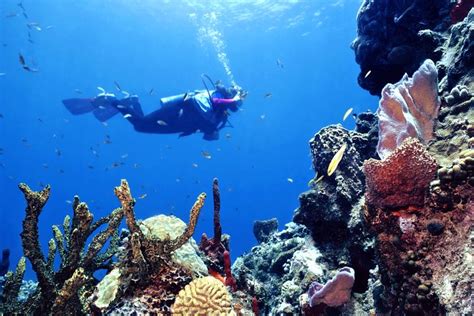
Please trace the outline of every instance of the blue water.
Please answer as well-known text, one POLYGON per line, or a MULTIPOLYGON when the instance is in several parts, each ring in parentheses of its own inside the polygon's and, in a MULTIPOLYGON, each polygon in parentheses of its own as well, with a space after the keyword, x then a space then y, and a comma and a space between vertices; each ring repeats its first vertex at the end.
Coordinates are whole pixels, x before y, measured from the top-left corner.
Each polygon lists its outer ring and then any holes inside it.
MULTIPOLYGON (((356 28, 355 16, 361 1, 353 0, 271 1, 164 1, 142 0, 75 1, 23 0, 29 19, 23 18, 17 0, 1 0, 0 5, 0 73, 5 73, 0 79, 0 146, 3 150, 0 160, 0 248, 10 248, 12 265, 22 256, 20 234, 25 202, 16 184, 24 181, 37 190, 44 184, 52 184, 52 195, 40 218, 40 238, 44 246, 51 237, 51 225, 61 223, 66 214, 71 214, 70 201, 76 193, 88 203, 97 220, 119 206, 112 189, 124 178, 128 179, 135 197, 148 194, 137 202, 135 211, 138 218, 145 218, 159 213, 174 214, 186 221, 190 207, 200 192, 208 192, 208 200, 200 218, 195 238, 199 241, 202 231, 212 235, 212 178, 219 177, 221 189, 223 231, 231 235, 231 254, 234 258, 256 245, 252 230, 253 220, 277 217, 281 227, 292 219, 293 210, 298 206, 298 195, 307 189, 307 183, 313 176, 308 141, 316 131, 329 124, 341 122, 344 112, 351 106, 355 112, 376 108, 377 100, 357 86, 358 69, 350 47, 356 28), (61 104, 62 99, 74 97, 92 97, 98 93, 97 85, 117 94, 113 81, 119 82, 121 88, 139 96, 146 114, 157 108, 160 98, 202 88, 200 76, 203 72, 228 84, 232 78, 249 93, 242 110, 231 117, 233 127, 221 131, 221 140, 209 142, 196 135, 178 139, 176 135, 141 134, 134 131, 128 122, 118 115, 104 126, 90 115, 72 116, 61 104), (36 73, 26 72, 17 60, 19 53, 24 55, 27 63, 40 70, 36 73), (36 21, 42 31, 26 27, 36 21), (210 152, 212 159, 203 158, 202 151, 210 152), (225 53, 227 58, 218 58, 217 52, 225 53), (203 36, 203 30, 212 31, 210 36, 203 36), (108 134, 112 143, 104 144, 108 134), (28 42, 28 30, 34 42, 28 42), (231 72, 225 72, 225 61, 231 72)), ((353 129, 354 122, 351 117, 342 124, 353 129)), ((34 278, 34 274, 28 270, 26 278, 34 278)))

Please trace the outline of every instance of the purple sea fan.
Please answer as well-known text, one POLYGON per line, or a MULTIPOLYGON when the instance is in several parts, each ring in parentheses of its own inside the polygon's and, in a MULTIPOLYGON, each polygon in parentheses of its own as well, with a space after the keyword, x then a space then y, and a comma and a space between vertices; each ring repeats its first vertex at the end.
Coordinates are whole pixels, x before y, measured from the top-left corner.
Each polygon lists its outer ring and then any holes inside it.
POLYGON ((349 301, 351 295, 351 291, 355 280, 355 271, 350 267, 344 267, 339 270, 334 278, 330 280, 324 285, 314 281, 310 286, 308 291, 309 303, 311 307, 313 307, 319 304, 324 304, 331 307, 339 306, 349 301))

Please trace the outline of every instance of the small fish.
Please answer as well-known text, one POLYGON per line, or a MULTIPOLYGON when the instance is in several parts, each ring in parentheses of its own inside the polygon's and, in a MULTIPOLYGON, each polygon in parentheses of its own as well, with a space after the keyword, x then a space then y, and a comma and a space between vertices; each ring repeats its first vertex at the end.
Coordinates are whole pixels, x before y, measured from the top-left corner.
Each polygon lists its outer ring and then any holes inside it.
POLYGON ((82 94, 83 92, 79 89, 74 89, 74 92, 78 94, 82 94))
POLYGON ((198 164, 196 163, 192 163, 192 167, 197 168, 198 168, 198 164))
POLYGON ((154 88, 153 88, 149 91, 149 95, 153 95, 154 93, 154 88))
POLYGON ((115 86, 118 91, 122 91, 120 84, 116 81, 114 81, 114 84, 115 86))
POLYGON ((42 29, 39 24, 40 23, 34 22, 29 22, 28 24, 27 22, 27 27, 31 29, 34 29, 38 31, 42 31, 42 29))
POLYGON ((54 28, 54 25, 50 25, 46 27, 46 30, 50 30, 50 29, 54 28))
POLYGON ((334 156, 329 164, 327 171, 327 175, 330 176, 333 174, 341 160, 345 151, 347 144, 346 143, 341 146, 341 147, 334 156))
POLYGON ((90 169, 94 169, 94 166, 90 165, 88 165, 89 170, 90 169))
POLYGON ((22 66, 25 66, 26 64, 24 56, 20 53, 19 56, 19 61, 22 66))
POLYGON ((365 73, 364 79, 368 77, 371 73, 371 70, 370 70, 368 71, 367 71, 366 75, 365 73))
POLYGON ((0 73, 0 77, 7 75, 5 74, 7 73, 1 72, 0 73))
POLYGON ((42 166, 44 169, 48 169, 49 166, 47 165, 49 164, 43 163, 42 166))
POLYGON ((125 106, 120 104, 119 103, 116 107, 120 109, 124 109, 127 107, 125 106))
POLYGON ((30 72, 37 72, 40 70, 33 68, 32 68, 26 64, 26 62, 24 57, 20 52, 19 57, 19 61, 23 69, 30 72))
POLYGON ((125 159, 129 156, 126 152, 126 154, 121 155, 121 159, 125 159))
POLYGON ((202 151, 201 153, 203 157, 207 159, 211 159, 212 157, 210 153, 206 151, 202 151))
POLYGON ((351 108, 348 109, 345 113, 343 117, 343 121, 345 121, 349 115, 350 115, 353 110, 352 106, 351 108))
POLYGON ((104 144, 111 144, 112 143, 111 139, 109 135, 106 135, 106 139, 104 140, 104 144))
POLYGON ((72 202, 73 201, 69 200, 64 201, 68 204, 72 204, 72 202))
POLYGON ((266 116, 267 115, 264 114, 260 115, 260 119, 264 120, 266 116))
POLYGON ((185 109, 181 108, 178 113, 178 117, 181 117, 183 115, 184 111, 184 110, 185 109))
POLYGON ((61 149, 57 149, 56 147, 55 152, 57 156, 61 156, 62 154, 60 150, 61 149))
POLYGON ((66 173, 65 172, 63 169, 59 169, 59 173, 62 174, 66 173))
POLYGON ((272 93, 268 92, 270 93, 267 93, 263 96, 266 98, 271 98, 272 97, 272 93))
POLYGON ((126 119, 132 117, 132 115, 130 114, 126 114, 122 117, 126 119))
POLYGON ((175 179, 176 183, 180 183, 181 181, 181 179, 179 178, 177 178, 175 179))
POLYGON ((277 66, 282 69, 284 68, 284 65, 280 59, 278 58, 276 61, 277 66))
POLYGON ((111 166, 113 168, 117 168, 123 165, 123 163, 121 162, 113 162, 111 166))
POLYGON ((38 118, 37 120, 41 123, 43 123, 44 122, 42 118, 38 118))
POLYGON ((226 139, 231 139, 232 137, 233 136, 229 133, 226 133, 225 136, 226 139))
POLYGON ((295 181, 291 178, 287 178, 287 180, 289 183, 293 183, 295 181))
POLYGON ((12 12, 7 14, 6 13, 5 18, 10 18, 19 16, 19 14, 15 12, 12 12))
POLYGON ((167 126, 168 125, 165 121, 161 120, 158 120, 157 123, 158 125, 163 126, 167 126))
POLYGON ((358 116, 357 115, 356 113, 353 113, 352 116, 354 120, 356 120, 358 116))
POLYGON ((147 194, 145 193, 141 195, 137 198, 139 199, 143 199, 147 197, 147 194))
POLYGON ((135 169, 139 168, 141 166, 137 163, 134 163, 132 167, 135 169))

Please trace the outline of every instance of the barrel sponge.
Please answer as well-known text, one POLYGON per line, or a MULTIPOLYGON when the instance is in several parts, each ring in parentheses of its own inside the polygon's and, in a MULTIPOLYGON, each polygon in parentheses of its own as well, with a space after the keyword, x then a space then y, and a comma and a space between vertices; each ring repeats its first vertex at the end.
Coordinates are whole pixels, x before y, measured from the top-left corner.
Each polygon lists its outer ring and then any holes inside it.
POLYGON ((394 84, 387 84, 382 91, 382 95, 377 112, 379 119, 379 139, 377 147, 377 151, 381 159, 385 158, 397 148, 406 138, 410 137, 417 138, 424 144, 433 138, 433 130, 434 122, 437 117, 440 103, 438 92, 437 70, 435 65, 432 60, 427 59, 413 75, 410 79, 406 73, 401 80, 394 84))
POLYGON ((363 167, 366 178, 366 192, 365 196, 367 205, 378 208, 387 209, 398 209, 411 206, 423 206, 425 195, 430 183, 435 176, 437 168, 436 160, 429 154, 421 143, 417 139, 409 138, 386 159, 382 161, 373 159, 366 160, 363 167))
POLYGON ((194 280, 183 288, 178 294, 172 308, 172 315, 195 315, 199 316, 216 315, 234 315, 234 314, 231 308, 231 298, 224 284, 220 281, 213 277, 209 276, 194 280))
MULTIPOLYGON (((140 227, 146 238, 153 238, 161 240, 165 240, 167 238, 173 240, 182 235, 186 228, 186 223, 174 216, 158 215, 145 219, 140 223, 140 227)), ((193 238, 190 238, 185 244, 174 252, 171 259, 176 263, 190 270, 195 277, 208 275, 207 267, 197 253, 198 246, 193 238)))

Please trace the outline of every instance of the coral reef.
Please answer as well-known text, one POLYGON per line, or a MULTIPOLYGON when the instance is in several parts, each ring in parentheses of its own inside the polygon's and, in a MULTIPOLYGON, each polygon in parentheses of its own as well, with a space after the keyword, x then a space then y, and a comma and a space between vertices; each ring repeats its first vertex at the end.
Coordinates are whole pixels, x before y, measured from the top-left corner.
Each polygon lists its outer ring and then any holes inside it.
POLYGON ((365 188, 365 179, 362 169, 363 161, 372 157, 378 157, 375 151, 376 137, 372 134, 376 133, 376 121, 372 113, 365 113, 360 115, 358 120, 361 132, 346 130, 340 126, 333 126, 325 127, 310 140, 310 144, 314 169, 318 174, 324 171, 340 143, 347 143, 347 149, 334 176, 323 178, 316 186, 300 195, 300 207, 295 211, 293 222, 303 224, 311 231, 311 235, 317 247, 324 255, 325 260, 331 263, 331 268, 336 269, 341 266, 349 265, 355 269, 356 280, 355 291, 366 291, 369 269, 373 268, 373 241, 365 226, 362 214, 363 199, 365 188))
MULTIPOLYGON (((442 169, 438 173, 442 178, 432 182, 430 191, 429 175, 434 178, 432 170, 434 158, 427 157, 427 152, 418 152, 422 150, 421 144, 408 140, 383 163, 388 165, 395 160, 392 156, 400 156, 404 150, 411 154, 398 161, 410 164, 410 160, 428 159, 432 161, 427 171, 416 169, 410 169, 418 190, 413 190, 413 196, 418 203, 415 207, 409 207, 409 203, 398 204, 390 202, 378 203, 379 199, 367 199, 367 208, 366 217, 369 224, 377 234, 377 247, 382 284, 387 288, 384 295, 386 301, 380 312, 386 312, 390 309, 391 313, 430 315, 466 311, 468 307, 469 297, 469 281, 473 276, 468 267, 473 264, 468 251, 470 244, 469 231, 473 224, 474 205, 472 200, 473 190, 468 181, 472 175, 472 163, 470 153, 462 163, 465 175, 461 178, 446 177, 447 172, 442 169), (410 152, 409 148, 414 146, 420 149, 410 152), (423 173, 422 177, 414 176, 423 173)), ((386 182, 390 182, 395 188, 407 185, 395 179, 401 175, 385 171, 384 176, 386 182)), ((369 193, 377 196, 378 191, 369 193)), ((382 192, 380 199, 385 199, 382 192)), ((368 192, 372 190, 368 187, 368 192)))
POLYGON ((278 220, 275 218, 271 218, 273 219, 256 221, 254 222, 253 231, 254 235, 258 243, 263 243, 261 242, 267 241, 271 234, 278 230, 278 220))
POLYGON ((322 255, 310 240, 310 232, 301 225, 289 222, 284 230, 272 233, 267 240, 252 248, 249 253, 237 258, 233 266, 233 272, 239 288, 257 298, 259 305, 259 310, 262 315, 294 315, 300 313, 299 298, 314 280, 324 277, 327 272, 325 264, 320 262, 322 255))
POLYGON ((429 145, 428 150, 436 159, 441 166, 449 166, 455 159, 459 158, 460 153, 465 150, 474 146, 474 97, 473 88, 469 89, 468 87, 459 85, 453 88, 449 93, 445 93, 442 99, 441 108, 439 116, 439 120, 436 125, 435 134, 435 139, 429 145))
POLYGON ((446 31, 452 22, 449 16, 452 4, 450 0, 419 1, 419 0, 407 1, 364 0, 357 15, 357 36, 352 45, 355 55, 356 62, 360 65, 361 71, 358 77, 359 85, 374 95, 379 95, 384 86, 388 83, 393 83, 399 81, 405 73, 412 75, 426 59, 431 59, 436 62, 441 59, 441 52, 437 49, 443 41, 443 35, 438 32, 446 31))
POLYGON ((410 79, 406 73, 401 80, 395 84, 387 84, 382 91, 382 95, 377 112, 379 120, 379 141, 377 147, 377 151, 380 158, 384 159, 398 147, 406 138, 411 137, 418 138, 421 142, 426 143, 433 138, 433 127, 438 114, 440 101, 438 95, 437 69, 431 60, 426 60, 414 74, 410 79))

